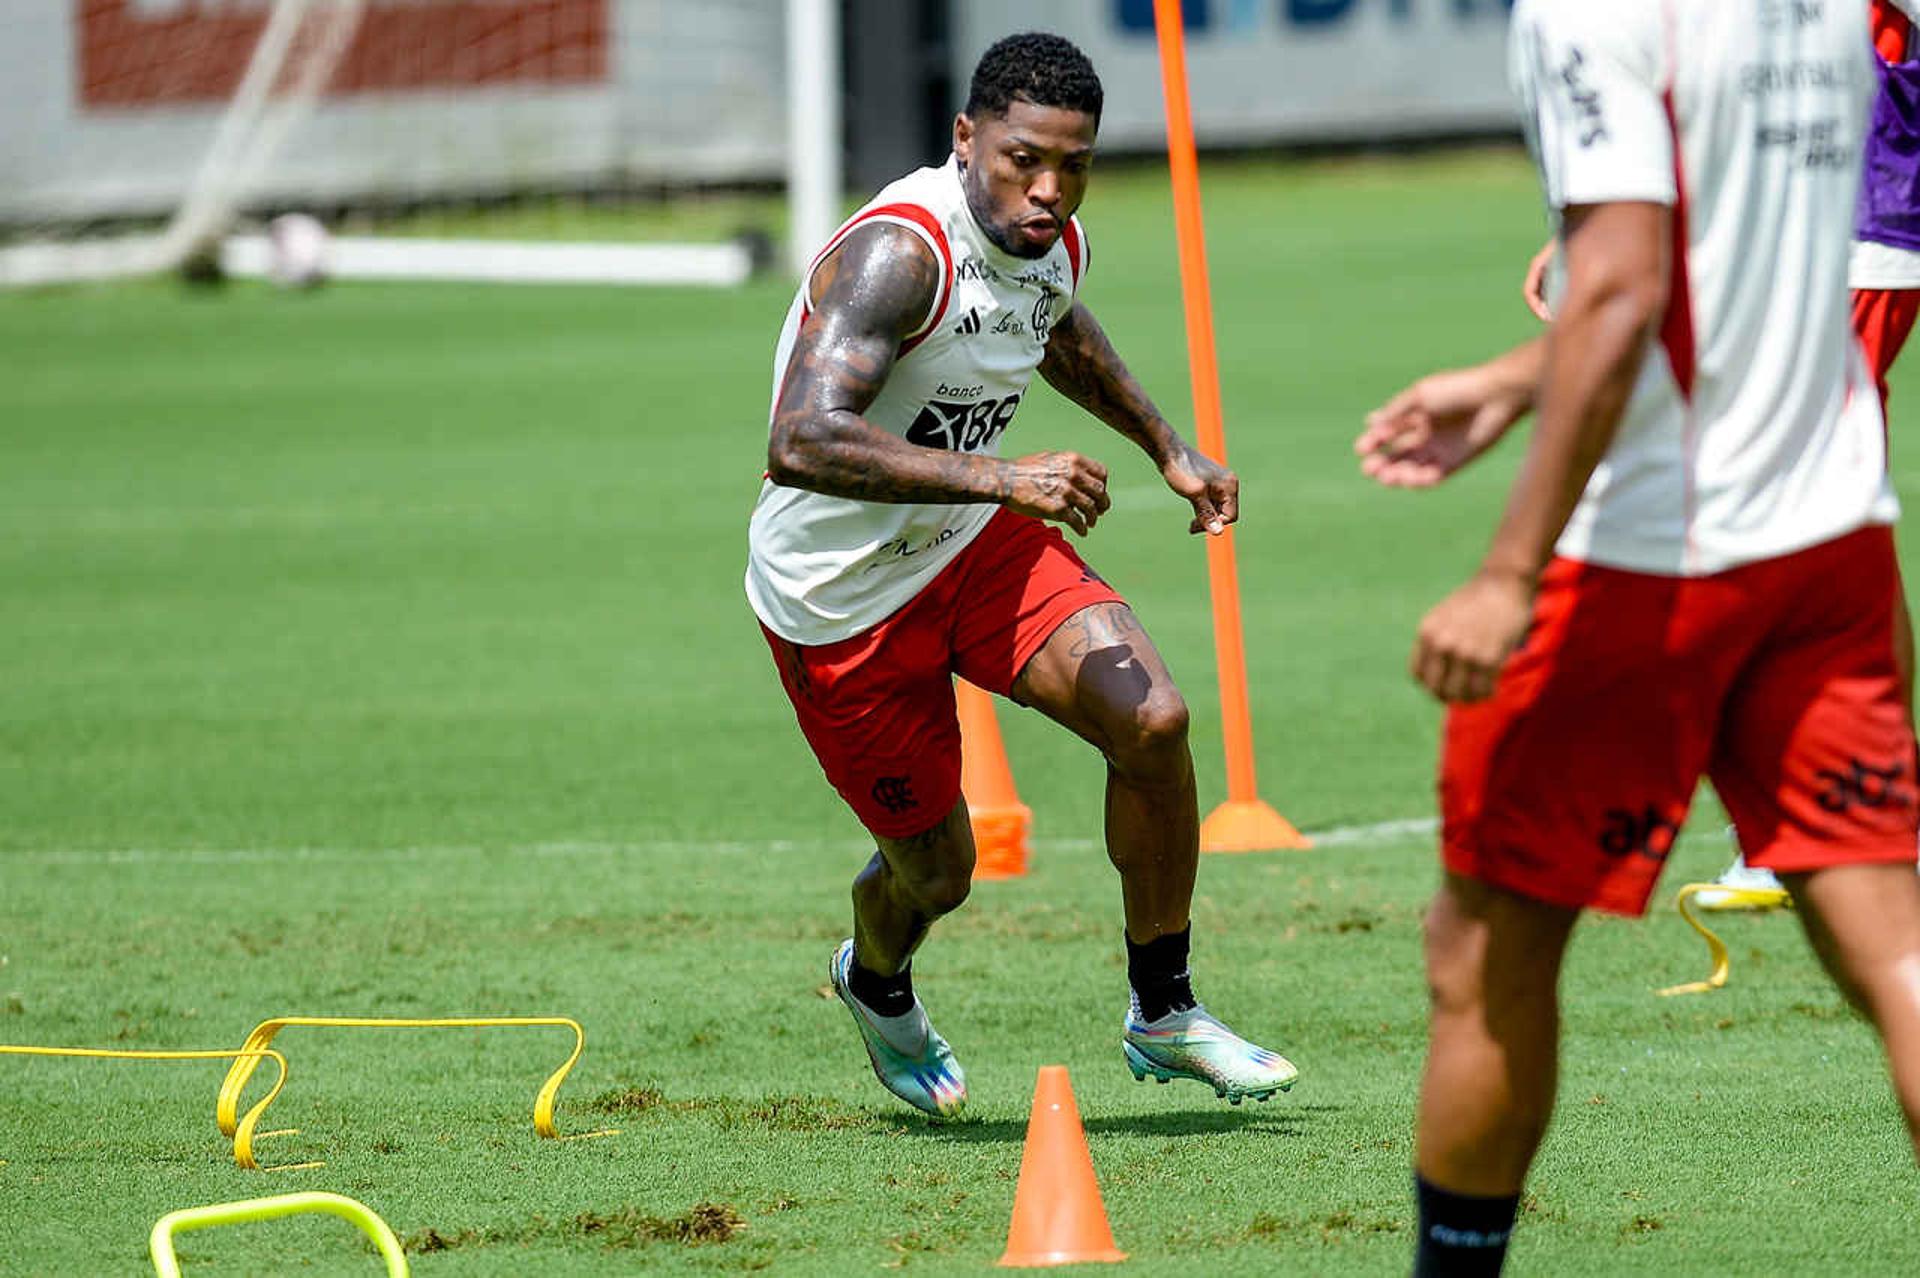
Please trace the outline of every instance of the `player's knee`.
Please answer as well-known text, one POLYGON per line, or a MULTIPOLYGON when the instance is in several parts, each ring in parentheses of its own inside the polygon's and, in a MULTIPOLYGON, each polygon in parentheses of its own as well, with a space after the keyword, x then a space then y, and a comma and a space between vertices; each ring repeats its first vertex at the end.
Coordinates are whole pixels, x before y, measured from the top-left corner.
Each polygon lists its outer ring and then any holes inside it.
POLYGON ((1142 743, 1147 749, 1155 751, 1171 751, 1184 750, 1188 739, 1190 720, 1189 710, 1184 698, 1176 689, 1166 687, 1155 690, 1143 706, 1137 721, 1142 743))
POLYGON ((1470 1012, 1482 1005, 1485 995, 1482 978, 1484 946, 1473 925, 1443 900, 1435 903, 1426 916, 1424 927, 1424 949, 1430 1002, 1435 1013, 1441 1015, 1470 1012))
POLYGON ((1116 735, 1112 761, 1124 772, 1140 779, 1183 780, 1191 765, 1188 746, 1190 715, 1185 699, 1175 688, 1154 688, 1135 711, 1125 732, 1116 735))
POLYGON ((936 918, 957 910, 968 898, 971 888, 971 864, 964 867, 951 866, 939 868, 914 877, 905 885, 916 909, 930 918, 936 918))

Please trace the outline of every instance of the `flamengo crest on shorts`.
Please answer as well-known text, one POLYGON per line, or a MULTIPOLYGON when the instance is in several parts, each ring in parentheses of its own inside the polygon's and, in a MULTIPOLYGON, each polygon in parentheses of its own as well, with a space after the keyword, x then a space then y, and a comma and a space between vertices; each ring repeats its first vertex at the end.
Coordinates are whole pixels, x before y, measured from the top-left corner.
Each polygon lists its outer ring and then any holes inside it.
MULTIPOLYGON (((981 231, 966 204, 957 158, 942 167, 921 169, 889 185, 839 230, 814 260, 815 267, 855 228, 879 220, 899 226, 924 239, 942 263, 945 276, 925 322, 905 341, 883 388, 864 415, 869 422, 917 445, 998 456, 1003 438, 1041 360, 1052 328, 1069 311, 1089 257, 1077 217, 1050 251, 1038 259, 1017 258, 998 249, 981 231)), ((982 530, 998 508, 990 504, 893 504, 862 502, 768 483, 764 484, 750 526, 746 592, 755 612, 770 630, 792 642, 810 646, 834 643, 872 627, 908 603, 982 530)), ((809 308, 810 270, 789 310, 773 363, 775 405, 809 308)))

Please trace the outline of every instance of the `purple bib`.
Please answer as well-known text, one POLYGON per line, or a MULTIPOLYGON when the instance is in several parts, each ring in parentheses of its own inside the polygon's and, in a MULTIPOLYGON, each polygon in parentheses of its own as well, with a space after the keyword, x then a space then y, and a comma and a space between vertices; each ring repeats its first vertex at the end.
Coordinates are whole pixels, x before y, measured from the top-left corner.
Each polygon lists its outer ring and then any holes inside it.
POLYGON ((1902 249, 1920 251, 1920 61, 1889 65, 1874 57, 1879 84, 1865 146, 1862 189, 1857 212, 1856 237, 1902 249))

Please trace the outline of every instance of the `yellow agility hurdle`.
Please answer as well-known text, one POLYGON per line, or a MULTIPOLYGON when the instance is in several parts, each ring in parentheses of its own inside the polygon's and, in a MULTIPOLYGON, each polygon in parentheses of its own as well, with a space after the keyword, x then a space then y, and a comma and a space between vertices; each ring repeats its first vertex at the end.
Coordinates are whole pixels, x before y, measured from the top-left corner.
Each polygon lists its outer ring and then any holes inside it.
POLYGON ((1677 906, 1682 917, 1701 937, 1708 947, 1712 968, 1707 980, 1682 983, 1655 991, 1658 996, 1666 997, 1711 992, 1722 988, 1727 984, 1730 972, 1729 952, 1719 936, 1700 921, 1693 907, 1694 898, 1702 892, 1711 890, 1726 893, 1744 909, 1762 911, 1792 907, 1792 897, 1783 889, 1737 888, 1711 883, 1693 883, 1679 889, 1677 906))
MULTIPOLYGON (((260 1170, 253 1149, 255 1137, 281 1133, 256 1133, 258 1121, 286 1084, 289 1065, 280 1053, 265 1046, 228 1050, 155 1050, 78 1048, 23 1045, 0 1045, 0 1055, 119 1060, 158 1061, 230 1060, 236 1068, 244 1064, 249 1076, 263 1059, 272 1059, 278 1067, 278 1076, 265 1096, 237 1121, 223 1126, 222 1133, 232 1139, 234 1161, 243 1169, 260 1170)), ((264 1170, 275 1171, 318 1167, 319 1163, 305 1162, 274 1166, 264 1170)))
POLYGON ((334 1193, 314 1191, 189 1208, 169 1213, 156 1222, 150 1236, 150 1253, 158 1278, 180 1278, 181 1271, 173 1243, 174 1234, 190 1230, 273 1219, 297 1214, 324 1213, 339 1216, 356 1225, 373 1241, 385 1263, 389 1278, 408 1278, 409 1267, 397 1236, 381 1217, 359 1201, 334 1193))
MULTIPOLYGON (((289 1027, 403 1029, 436 1028, 565 1027, 574 1033, 574 1047, 564 1062, 548 1077, 536 1096, 533 1114, 534 1129, 542 1138, 562 1140, 584 1139, 617 1134, 617 1129, 603 1129, 563 1136, 556 1129, 553 1114, 557 1092, 584 1050, 584 1030, 576 1020, 564 1017, 479 1017, 411 1018, 283 1016, 263 1021, 251 1032, 224 1079, 217 1099, 216 1120, 223 1133, 234 1134, 239 1101, 260 1059, 280 1031, 289 1027)), ((257 1115, 278 1092, 278 1087, 250 1113, 257 1115)))

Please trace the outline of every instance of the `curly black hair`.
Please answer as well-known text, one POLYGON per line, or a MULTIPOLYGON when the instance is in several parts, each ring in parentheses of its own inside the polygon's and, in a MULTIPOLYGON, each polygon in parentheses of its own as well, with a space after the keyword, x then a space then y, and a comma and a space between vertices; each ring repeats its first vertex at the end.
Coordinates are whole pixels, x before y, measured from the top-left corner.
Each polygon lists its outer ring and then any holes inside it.
POLYGON ((1100 80, 1087 56, 1069 40, 1051 33, 1029 32, 1002 38, 983 54, 973 73, 965 113, 972 118, 989 113, 1004 116, 1012 100, 1023 100, 1038 106, 1062 108, 1091 114, 1098 122, 1105 98, 1100 80))

